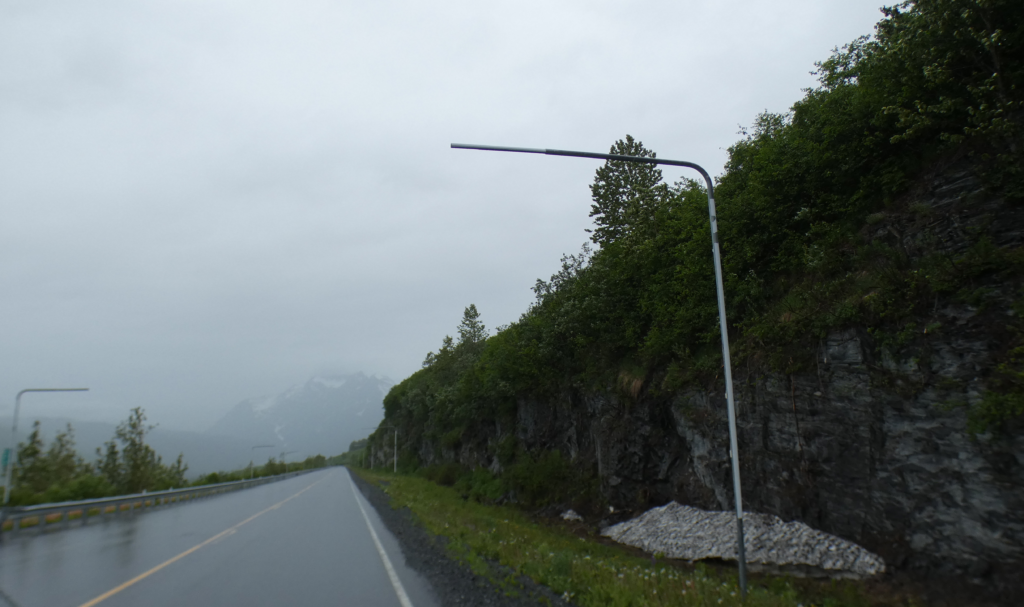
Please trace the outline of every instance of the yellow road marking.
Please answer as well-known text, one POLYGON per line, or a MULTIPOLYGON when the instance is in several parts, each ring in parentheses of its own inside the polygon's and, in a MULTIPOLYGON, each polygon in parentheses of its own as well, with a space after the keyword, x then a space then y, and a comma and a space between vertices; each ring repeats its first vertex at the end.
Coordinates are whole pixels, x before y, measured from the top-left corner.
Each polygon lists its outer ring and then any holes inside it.
POLYGON ((234 533, 237 529, 269 511, 274 510, 308 490, 326 478, 324 477, 282 501, 259 512, 197 545, 177 555, 141 574, 81 605, 80 607, 92 607, 155 573, 205 546, 234 533))

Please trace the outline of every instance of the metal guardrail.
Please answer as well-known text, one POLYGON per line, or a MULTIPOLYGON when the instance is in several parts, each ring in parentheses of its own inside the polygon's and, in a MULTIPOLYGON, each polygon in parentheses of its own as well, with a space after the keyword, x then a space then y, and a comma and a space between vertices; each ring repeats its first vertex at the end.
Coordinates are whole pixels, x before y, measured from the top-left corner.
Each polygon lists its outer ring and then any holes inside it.
POLYGON ((191 500, 295 477, 314 470, 303 470, 272 476, 185 488, 93 499, 7 508, 0 508, 0 536, 17 533, 27 522, 31 528, 47 529, 58 523, 63 528, 69 528, 75 514, 85 526, 90 519, 106 519, 108 514, 118 516, 125 512, 133 514, 136 508, 154 507, 191 500), (7 529, 8 521, 12 525, 7 529))

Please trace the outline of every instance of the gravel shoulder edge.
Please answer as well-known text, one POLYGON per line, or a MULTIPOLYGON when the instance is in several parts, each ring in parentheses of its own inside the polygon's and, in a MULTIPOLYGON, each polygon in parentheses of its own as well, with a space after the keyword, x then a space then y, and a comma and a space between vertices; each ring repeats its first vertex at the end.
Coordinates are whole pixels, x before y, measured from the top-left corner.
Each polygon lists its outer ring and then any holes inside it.
POLYGON ((353 471, 349 470, 350 476, 363 496, 374 508, 388 530, 397 538, 408 566, 426 578, 441 605, 445 607, 474 606, 503 607, 533 607, 540 605, 567 607, 572 605, 546 587, 542 586, 523 576, 509 577, 512 571, 494 562, 488 562, 494 577, 504 580, 515 579, 514 585, 505 581, 500 584, 492 580, 475 574, 468 566, 450 555, 447 537, 431 534, 408 508, 394 509, 389 496, 380 488, 366 481, 353 471))

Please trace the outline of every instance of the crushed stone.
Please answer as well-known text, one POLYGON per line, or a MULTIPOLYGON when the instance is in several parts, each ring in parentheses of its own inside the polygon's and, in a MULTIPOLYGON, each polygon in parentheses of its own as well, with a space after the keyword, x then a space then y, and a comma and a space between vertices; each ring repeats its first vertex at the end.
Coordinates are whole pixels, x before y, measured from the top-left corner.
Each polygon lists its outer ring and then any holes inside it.
POLYGON ((563 520, 570 521, 583 521, 583 517, 571 509, 569 509, 560 515, 563 520))
MULTIPOLYGON (((842 577, 868 577, 886 571, 883 559, 856 544, 812 528, 801 522, 795 521, 787 523, 772 515, 744 512, 745 557, 749 563, 780 566, 812 566, 831 572, 849 574, 842 577)), ((715 558, 737 561, 735 513, 720 511, 707 511, 671 502, 664 506, 652 509, 636 518, 604 528, 602 535, 653 554, 660 553, 669 558, 696 560, 715 558)))

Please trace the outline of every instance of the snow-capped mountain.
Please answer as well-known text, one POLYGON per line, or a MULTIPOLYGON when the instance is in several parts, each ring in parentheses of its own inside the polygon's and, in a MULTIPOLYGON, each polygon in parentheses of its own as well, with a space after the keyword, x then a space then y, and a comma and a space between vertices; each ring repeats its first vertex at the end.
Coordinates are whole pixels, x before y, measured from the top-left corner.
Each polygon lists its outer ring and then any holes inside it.
POLYGON ((227 436, 244 439, 255 445, 275 445, 274 449, 264 449, 254 453, 254 460, 263 461, 284 451, 298 451, 287 458, 293 460, 319 454, 330 456, 345 452, 352 441, 365 437, 379 424, 383 417, 383 398, 393 384, 390 380, 360 373, 346 375, 318 375, 275 396, 251 398, 239 403, 208 430, 209 434, 227 436))

